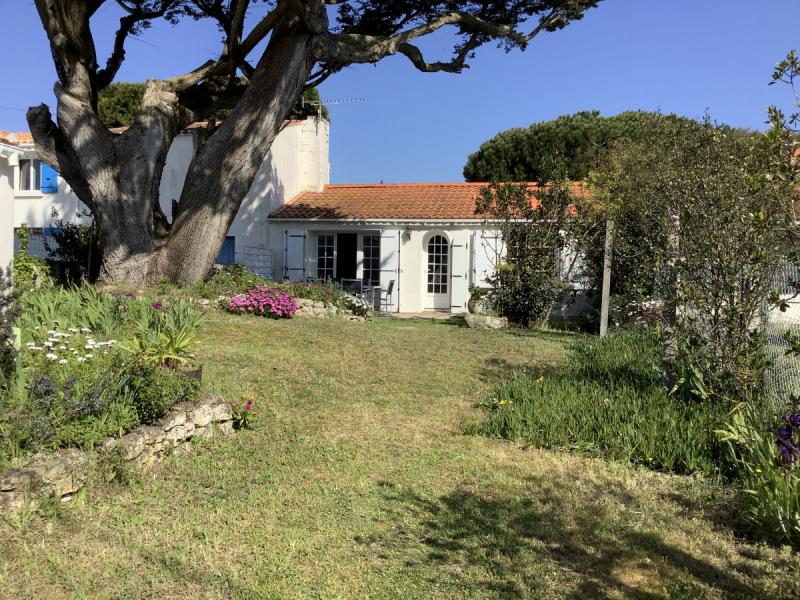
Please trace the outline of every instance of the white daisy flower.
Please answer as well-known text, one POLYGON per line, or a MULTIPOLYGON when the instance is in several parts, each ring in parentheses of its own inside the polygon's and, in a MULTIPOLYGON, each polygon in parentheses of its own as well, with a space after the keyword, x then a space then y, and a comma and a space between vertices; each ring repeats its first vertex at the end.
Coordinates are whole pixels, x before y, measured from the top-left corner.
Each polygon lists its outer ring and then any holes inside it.
POLYGON ((52 353, 48 353, 47 355, 46 353, 46 358, 50 360, 54 360, 58 359, 58 357, 57 355, 52 353))
POLYGON ((61 359, 57 362, 60 364, 62 364, 62 365, 67 363, 68 361, 65 359, 61 359))

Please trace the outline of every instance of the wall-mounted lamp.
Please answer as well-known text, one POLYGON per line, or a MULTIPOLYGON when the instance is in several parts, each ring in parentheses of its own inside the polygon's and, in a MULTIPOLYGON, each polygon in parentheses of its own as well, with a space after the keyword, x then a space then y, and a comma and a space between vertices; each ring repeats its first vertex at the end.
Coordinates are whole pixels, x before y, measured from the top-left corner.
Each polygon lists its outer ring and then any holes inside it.
POLYGON ((411 230, 410 228, 406 228, 402 233, 402 239, 404 243, 408 243, 410 241, 411 237, 411 230))

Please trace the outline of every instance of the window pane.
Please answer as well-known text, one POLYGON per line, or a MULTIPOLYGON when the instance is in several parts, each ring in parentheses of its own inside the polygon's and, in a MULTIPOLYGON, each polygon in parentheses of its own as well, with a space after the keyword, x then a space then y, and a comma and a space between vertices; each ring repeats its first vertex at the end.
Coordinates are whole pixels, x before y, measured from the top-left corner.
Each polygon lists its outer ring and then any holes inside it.
POLYGON ((32 161, 33 181, 33 185, 31 189, 36 190, 41 190, 41 161, 37 159, 32 161))
POLYGON ((365 235, 363 238, 363 281, 369 285, 379 285, 380 275, 379 271, 380 239, 378 235, 365 235))
POLYGON ((18 189, 21 190, 26 191, 31 189, 31 165, 32 161, 29 159, 21 159, 19 162, 19 182, 18 189))
POLYGON ((448 264, 449 246, 447 240, 442 236, 433 236, 428 242, 427 248, 428 260, 428 293, 442 294, 447 293, 447 282, 448 264))

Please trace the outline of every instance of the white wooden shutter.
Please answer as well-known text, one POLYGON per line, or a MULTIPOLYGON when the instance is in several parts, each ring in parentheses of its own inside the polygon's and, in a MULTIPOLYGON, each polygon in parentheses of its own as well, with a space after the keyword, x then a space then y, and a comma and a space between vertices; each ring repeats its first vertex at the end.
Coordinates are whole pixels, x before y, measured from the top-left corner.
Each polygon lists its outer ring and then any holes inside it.
POLYGON ((473 237, 472 252, 473 284, 479 287, 490 287, 489 280, 494 274, 498 263, 503 254, 502 242, 498 231, 482 230, 474 232, 473 237))
POLYGON ((469 298, 470 268, 470 234, 465 231, 458 231, 453 233, 451 237, 450 252, 451 265, 450 270, 451 296, 451 312, 456 313, 466 312, 469 298))
POLYGON ((398 229, 389 229, 381 231, 380 242, 380 285, 384 293, 388 290, 391 281, 395 281, 390 301, 392 312, 399 312, 400 262, 400 239, 401 231, 398 229))
POLYGON ((305 246, 306 234, 305 230, 295 230, 289 229, 284 232, 285 237, 284 254, 284 278, 293 281, 304 281, 306 276, 305 267, 305 246))

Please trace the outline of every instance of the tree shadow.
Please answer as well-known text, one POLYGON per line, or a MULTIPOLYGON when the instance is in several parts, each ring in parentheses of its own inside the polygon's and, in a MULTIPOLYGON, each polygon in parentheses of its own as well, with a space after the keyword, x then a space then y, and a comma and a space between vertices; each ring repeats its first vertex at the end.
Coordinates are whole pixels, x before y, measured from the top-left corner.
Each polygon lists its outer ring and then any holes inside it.
MULTIPOLYGON (((570 481, 537 476, 525 479, 525 494, 507 492, 498 487, 464 488, 433 498, 383 482, 381 490, 392 522, 404 522, 417 530, 413 536, 385 538, 381 543, 402 544, 410 537, 422 545, 402 550, 423 557, 417 561, 448 575, 459 586, 480 586, 493 595, 505 598, 521 598, 542 593, 553 585, 537 566, 546 564, 550 570, 564 576, 569 598, 590 598, 623 597, 646 600, 666 597, 697 598, 705 596, 709 589, 727 598, 747 598, 766 597, 769 593, 753 582, 754 575, 741 560, 735 565, 726 562, 724 568, 665 540, 661 531, 671 531, 669 522, 663 522, 663 528, 621 523, 613 518, 620 510, 642 511, 653 510, 622 482, 607 479, 599 483, 582 481, 578 498, 570 481)), ((413 560, 405 566, 414 568, 413 560)))

